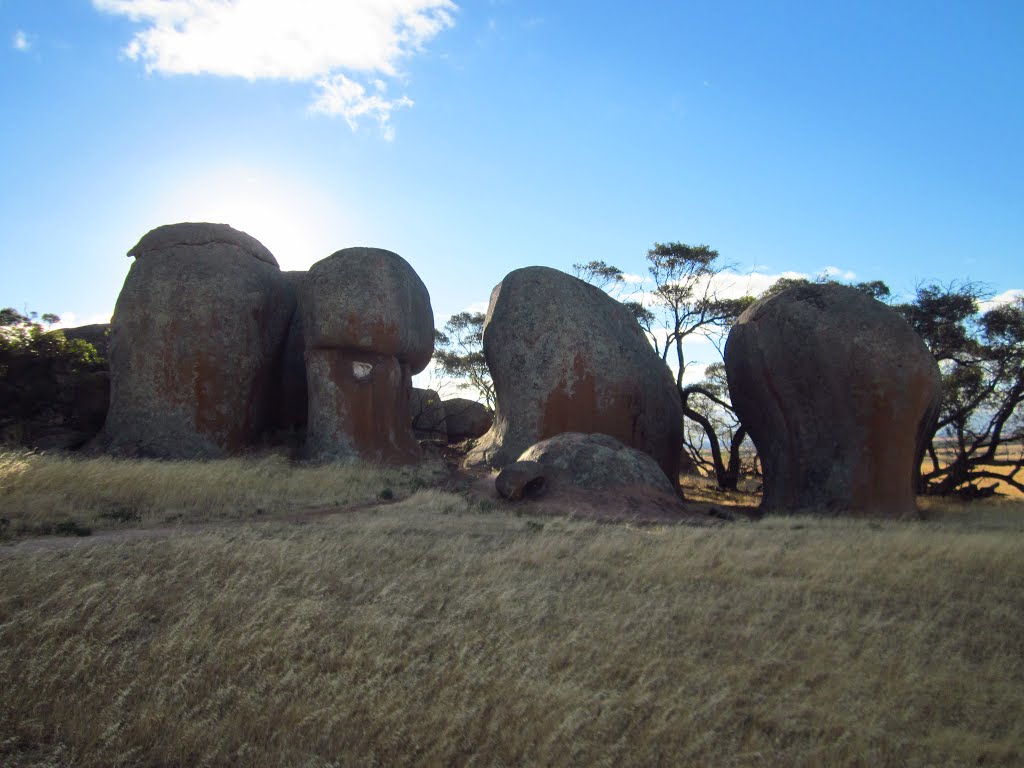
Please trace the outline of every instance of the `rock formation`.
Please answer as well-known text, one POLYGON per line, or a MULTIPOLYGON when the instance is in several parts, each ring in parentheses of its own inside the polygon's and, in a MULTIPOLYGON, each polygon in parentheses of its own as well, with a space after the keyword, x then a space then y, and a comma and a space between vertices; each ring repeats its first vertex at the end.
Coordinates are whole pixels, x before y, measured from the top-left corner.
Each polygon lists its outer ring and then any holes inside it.
POLYGON ((916 516, 915 480, 923 446, 923 435, 937 412, 940 381, 938 366, 921 339, 895 311, 851 287, 832 285, 812 285, 793 288, 755 304, 740 316, 729 336, 724 356, 732 403, 760 453, 764 475, 763 511, 772 512, 848 513, 894 517, 916 516))
POLYGON ((442 402, 445 410, 448 441, 454 442, 481 437, 490 429, 493 423, 493 413, 484 405, 476 401, 464 398, 452 398, 442 402))
POLYGON ((483 333, 483 350, 494 381, 497 400, 494 424, 469 455, 468 462, 501 467, 513 461, 532 444, 563 432, 605 433, 652 456, 673 484, 677 483, 683 419, 679 399, 669 370, 651 347, 645 335, 628 309, 594 286, 548 267, 530 267, 512 271, 492 292, 483 333))
POLYGON ((414 433, 418 439, 447 442, 448 438, 446 411, 444 403, 436 391, 427 389, 413 388, 409 403, 409 413, 414 433))
POLYGON ((109 355, 111 384, 110 408, 100 441, 105 449, 116 453, 169 458, 210 458, 237 452, 258 441, 268 425, 269 402, 279 376, 278 365, 295 302, 272 254, 253 237, 222 224, 184 223, 162 226, 146 234, 128 254, 135 258, 116 305, 111 327, 109 355))
POLYGON ((300 298, 308 387, 307 456, 316 460, 358 458, 391 463, 415 462, 421 455, 410 425, 409 408, 412 375, 424 369, 433 353, 433 317, 428 291, 410 265, 397 254, 377 248, 347 248, 313 265, 303 281, 300 298))

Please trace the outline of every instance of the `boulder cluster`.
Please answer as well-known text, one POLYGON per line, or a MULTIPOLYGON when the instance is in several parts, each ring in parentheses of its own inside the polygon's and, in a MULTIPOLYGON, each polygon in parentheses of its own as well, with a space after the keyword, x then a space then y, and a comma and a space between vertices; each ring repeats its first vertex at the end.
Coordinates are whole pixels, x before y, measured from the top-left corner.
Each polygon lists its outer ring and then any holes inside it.
POLYGON ((411 378, 426 367, 433 353, 433 317, 428 291, 411 266, 397 254, 377 248, 345 248, 312 266, 308 272, 281 272, 274 256, 255 239, 226 225, 185 223, 161 227, 146 234, 128 254, 135 258, 115 307, 110 330, 109 358, 111 382, 110 407, 97 446, 113 454, 167 458, 208 458, 234 454, 260 444, 273 434, 303 432, 300 455, 313 460, 361 459, 389 463, 414 463, 421 457, 410 417, 411 378))
MULTIPOLYGON (((97 328, 70 329, 67 335, 94 340, 110 361, 110 398, 105 423, 92 447, 112 454, 169 458, 207 458, 234 454, 287 435, 301 457, 319 461, 361 459, 401 465, 421 460, 421 443, 472 440, 465 465, 498 471, 496 491, 512 501, 551 493, 617 495, 679 512, 683 410, 673 376, 627 308, 590 284, 545 266, 511 271, 492 291, 483 329, 483 350, 496 393, 495 413, 471 399, 442 399, 435 390, 412 388, 412 376, 425 369, 433 353, 433 316, 429 293, 412 267, 396 253, 376 248, 342 249, 303 272, 282 272, 272 254, 255 239, 226 225, 185 223, 155 228, 128 253, 135 258, 118 299, 108 338, 97 328)), ((731 400, 764 464, 764 511, 908 516, 915 514, 915 482, 926 435, 938 408, 940 372, 923 342, 896 312, 853 288, 834 285, 796 286, 752 305, 733 326, 724 354, 731 400)))

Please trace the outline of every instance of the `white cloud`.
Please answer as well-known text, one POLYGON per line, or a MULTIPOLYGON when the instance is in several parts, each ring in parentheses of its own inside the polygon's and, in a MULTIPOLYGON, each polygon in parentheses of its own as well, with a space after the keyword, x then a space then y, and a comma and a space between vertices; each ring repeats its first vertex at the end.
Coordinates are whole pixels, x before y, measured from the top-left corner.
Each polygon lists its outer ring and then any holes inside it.
POLYGON ((52 326, 53 329, 64 328, 71 328, 86 325, 111 323, 112 312, 87 314, 81 316, 72 311, 59 312, 60 321, 52 326))
POLYGON ((378 79, 373 82, 376 93, 368 94, 366 88, 340 73, 318 79, 316 84, 320 90, 320 94, 309 109, 314 112, 343 117, 353 131, 357 130, 360 117, 371 117, 377 120, 383 137, 386 141, 393 141, 395 136, 394 128, 390 123, 391 114, 394 109, 413 106, 414 102, 406 96, 393 100, 388 100, 383 95, 386 91, 386 84, 378 79))
POLYGON ((1024 289, 1011 289, 999 294, 986 301, 979 303, 979 308, 982 313, 986 312, 990 310, 1013 302, 1020 298, 1024 298, 1024 289))
POLYGON ((395 109, 413 105, 409 97, 385 98, 383 78, 399 77, 401 61, 422 50, 424 45, 453 24, 457 7, 452 0, 292 0, 286 3, 270 0, 93 0, 94 7, 103 12, 125 16, 144 25, 124 50, 129 59, 142 62, 149 72, 283 80, 313 83, 319 91, 312 108, 317 112, 343 117, 354 130, 362 117, 377 120, 386 139, 394 138, 389 116, 395 109), (357 81, 358 76, 372 82, 373 93, 367 96, 367 86, 357 81))
POLYGON ((827 266, 819 273, 830 279, 837 279, 845 281, 851 281, 857 278, 856 273, 846 270, 846 271, 834 266, 827 266))
POLYGON ((26 52, 31 49, 32 45, 31 39, 29 37, 24 31, 19 29, 15 33, 12 40, 12 45, 15 50, 23 52, 26 52))

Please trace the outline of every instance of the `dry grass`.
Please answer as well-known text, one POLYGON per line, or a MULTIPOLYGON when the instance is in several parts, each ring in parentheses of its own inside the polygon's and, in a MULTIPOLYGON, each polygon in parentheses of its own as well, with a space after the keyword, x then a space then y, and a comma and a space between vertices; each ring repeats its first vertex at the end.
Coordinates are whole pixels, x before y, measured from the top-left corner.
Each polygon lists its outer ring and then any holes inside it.
POLYGON ((400 499, 426 484, 435 483, 446 471, 438 464, 402 469, 378 467, 364 464, 295 465, 279 455, 200 462, 174 461, 141 461, 34 454, 22 451, 0 452, 0 539, 53 533, 79 535, 98 530, 290 515, 307 508, 354 505, 373 501, 381 495, 400 499))
POLYGON ((401 503, 318 519, 312 523, 221 526, 128 545, 91 544, 87 538, 58 551, 29 551, 23 544, 0 549, 0 763, 9 766, 223 765, 276 766, 376 765, 1019 766, 1024 759, 1024 506, 1006 504, 977 530, 955 510, 933 510, 936 522, 889 523, 787 518, 713 528, 633 528, 515 515, 436 490, 421 490, 401 503))

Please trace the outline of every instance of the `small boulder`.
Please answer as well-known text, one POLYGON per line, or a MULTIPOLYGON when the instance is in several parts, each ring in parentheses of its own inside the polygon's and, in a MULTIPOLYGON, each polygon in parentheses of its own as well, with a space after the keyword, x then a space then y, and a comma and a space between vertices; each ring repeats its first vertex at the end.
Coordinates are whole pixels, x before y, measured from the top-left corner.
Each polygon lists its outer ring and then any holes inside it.
POLYGON ((893 517, 917 516, 915 482, 929 425, 937 413, 941 381, 938 366, 922 340, 895 311, 854 288, 837 285, 811 285, 792 288, 754 304, 742 314, 730 332, 724 355, 731 400, 760 454, 764 479, 763 512, 847 514, 893 517))
POLYGON ((464 398, 451 398, 443 402, 446 415, 447 434, 449 442, 459 442, 463 440, 479 438, 489 430, 493 423, 493 412, 484 405, 476 401, 464 398))
POLYGON ((304 338, 308 394, 308 420, 305 452, 308 457, 319 460, 360 458, 388 463, 414 463, 422 457, 408 417, 412 375, 424 369, 433 354, 433 316, 428 291, 412 267, 398 255, 380 248, 346 248, 313 265, 302 282, 300 302, 304 338))
POLYGON ((562 433, 535 444, 521 454, 519 463, 534 462, 550 472, 553 484, 561 486, 567 485, 586 490, 602 491, 633 486, 646 486, 675 497, 676 491, 656 462, 647 454, 627 446, 611 436, 597 433, 562 433))
POLYGON ((546 267, 529 267, 510 272, 492 292, 483 332, 483 349, 494 383, 496 395, 495 423, 469 454, 468 463, 503 467, 534 443, 564 432, 604 433, 653 457, 673 485, 677 485, 683 418, 680 400, 669 369, 652 348, 631 311, 599 289, 572 276, 546 267))
POLYGON ((544 479, 544 495, 531 503, 530 511, 539 514, 569 515, 600 520, 640 523, 682 523, 698 525, 708 525, 708 516, 688 509, 681 494, 674 488, 656 462, 647 454, 627 446, 610 436, 597 433, 562 433, 535 444, 522 453, 518 461, 509 465, 499 474, 496 486, 500 494, 503 484, 513 487, 541 474, 544 479), (510 481, 503 480, 505 472, 513 472, 510 481))

